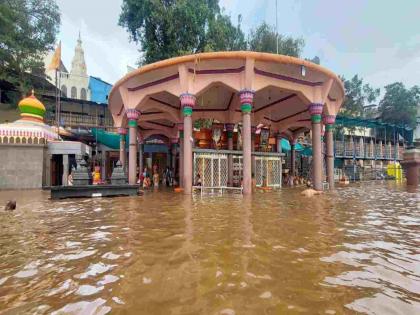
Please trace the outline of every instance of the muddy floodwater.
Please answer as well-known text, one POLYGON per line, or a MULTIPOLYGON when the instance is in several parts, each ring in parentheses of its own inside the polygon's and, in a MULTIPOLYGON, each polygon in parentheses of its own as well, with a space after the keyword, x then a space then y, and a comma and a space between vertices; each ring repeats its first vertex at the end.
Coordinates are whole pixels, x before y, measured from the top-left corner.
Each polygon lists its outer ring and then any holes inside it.
POLYGON ((299 189, 284 189, 278 192, 259 192, 248 198, 237 195, 189 197, 167 191, 151 192, 142 197, 79 199, 56 201, 49 200, 49 191, 0 191, 0 314, 294 314, 420 314, 420 194, 406 192, 404 187, 391 182, 354 184, 314 198, 301 198, 299 189), (12 213, 3 212, 3 206, 8 199, 17 199, 17 210, 12 213))

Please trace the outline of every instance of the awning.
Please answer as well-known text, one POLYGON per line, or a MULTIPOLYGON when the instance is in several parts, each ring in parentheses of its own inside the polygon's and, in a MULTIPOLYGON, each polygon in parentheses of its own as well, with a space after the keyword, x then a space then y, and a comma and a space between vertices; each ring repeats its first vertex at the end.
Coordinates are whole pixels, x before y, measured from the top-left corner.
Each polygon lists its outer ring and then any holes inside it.
MULTIPOLYGON (((291 146, 289 141, 286 139, 282 138, 281 141, 282 152, 283 151, 289 151, 291 150, 291 146)), ((301 151, 305 148, 299 143, 298 142, 295 146, 295 151, 301 151)))

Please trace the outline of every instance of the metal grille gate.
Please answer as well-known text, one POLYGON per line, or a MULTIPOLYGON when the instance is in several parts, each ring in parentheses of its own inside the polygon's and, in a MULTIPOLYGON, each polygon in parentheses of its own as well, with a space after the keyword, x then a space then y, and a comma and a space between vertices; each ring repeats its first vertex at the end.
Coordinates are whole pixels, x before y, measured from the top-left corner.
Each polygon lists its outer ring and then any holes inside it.
POLYGON ((194 182, 198 174, 200 174, 202 187, 227 187, 228 175, 228 155, 220 153, 194 152, 194 182))
MULTIPOLYGON (((194 180, 193 185, 196 185, 197 175, 200 173, 202 192, 204 188, 219 188, 223 189, 228 188, 228 156, 232 153, 233 175, 233 187, 241 187, 243 172, 243 159, 242 155, 232 151, 222 150, 196 149, 194 150, 193 165, 193 176, 194 180)), ((265 185, 277 188, 281 187, 282 175, 282 155, 265 152, 259 152, 253 155, 253 171, 257 186, 261 186, 265 185)), ((230 187, 228 189, 235 189, 230 187)))
POLYGON ((255 156, 255 177, 257 186, 264 186, 264 184, 269 187, 281 187, 281 158, 274 156, 255 156))

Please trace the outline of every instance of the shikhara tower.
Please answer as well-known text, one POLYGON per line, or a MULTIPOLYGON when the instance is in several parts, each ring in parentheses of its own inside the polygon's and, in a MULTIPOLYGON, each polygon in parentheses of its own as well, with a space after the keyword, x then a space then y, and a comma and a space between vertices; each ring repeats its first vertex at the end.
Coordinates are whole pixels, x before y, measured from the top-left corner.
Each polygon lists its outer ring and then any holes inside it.
MULTIPOLYGON (((89 88, 89 77, 87 73, 87 68, 84 56, 84 49, 83 51, 81 36, 79 32, 74 54, 71 65, 71 69, 69 73, 61 59, 59 70, 59 80, 58 84, 62 93, 62 97, 68 97, 76 99, 89 100, 91 99, 91 92, 89 88)), ((50 82, 55 85, 55 70, 46 70, 46 72, 50 82)), ((53 52, 44 59, 46 69, 52 60, 53 52)))
POLYGON ((87 77, 87 70, 84 55, 84 50, 83 50, 81 37, 79 31, 79 35, 75 49, 74 57, 73 57, 72 61, 70 74, 72 75, 81 76, 87 77))

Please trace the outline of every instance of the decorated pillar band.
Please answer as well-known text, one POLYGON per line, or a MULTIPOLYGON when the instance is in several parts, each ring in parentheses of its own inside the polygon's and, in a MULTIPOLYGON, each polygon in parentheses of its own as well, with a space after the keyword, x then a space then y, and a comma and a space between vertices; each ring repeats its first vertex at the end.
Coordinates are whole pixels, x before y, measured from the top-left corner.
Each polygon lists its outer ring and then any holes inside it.
POLYGON ((127 133, 127 129, 125 128, 120 128, 122 127, 118 128, 118 134, 122 135, 126 135, 127 133))
POLYGON ((226 123, 228 124, 225 124, 226 131, 227 133, 227 137, 229 138, 233 138, 233 135, 235 124, 231 123, 226 123))
POLYGON ((242 113, 250 113, 252 110, 253 103, 253 99, 255 94, 255 91, 248 89, 244 89, 240 91, 239 92, 239 96, 240 100, 241 108, 242 113))
POLYGON ((140 115, 140 111, 139 111, 135 109, 128 109, 125 111, 128 121, 128 126, 131 127, 137 127, 137 121, 140 115))
POLYGON ((332 131, 334 126, 336 116, 334 115, 327 115, 323 116, 323 122, 325 125, 325 130, 328 131, 332 131))
POLYGON ((311 116, 311 121, 314 123, 320 123, 322 119, 323 104, 319 103, 313 103, 309 105, 309 112, 311 116))
POLYGON ((195 95, 188 93, 184 93, 180 95, 181 109, 182 107, 183 115, 186 116, 192 116, 192 112, 194 107, 195 107, 196 99, 195 95))

